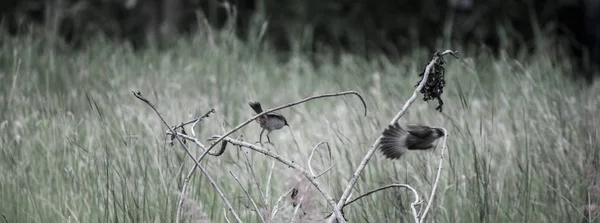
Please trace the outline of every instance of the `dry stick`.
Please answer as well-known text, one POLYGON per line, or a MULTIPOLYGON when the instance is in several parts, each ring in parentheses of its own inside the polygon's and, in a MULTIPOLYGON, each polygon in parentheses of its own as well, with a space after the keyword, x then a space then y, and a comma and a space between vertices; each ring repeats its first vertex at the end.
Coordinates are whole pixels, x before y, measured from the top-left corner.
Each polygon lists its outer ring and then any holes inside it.
MULTIPOLYGON (((189 181, 196 167, 195 164, 188 173, 184 179, 184 181, 180 194, 177 207, 176 216, 176 223, 179 223, 182 210, 183 203, 183 199, 186 193, 189 181)), ((191 127, 191 132, 195 140, 195 131, 194 128, 197 123, 197 122, 201 120, 202 119, 198 118, 193 123, 191 127)), ((196 145, 202 148, 205 148, 200 142, 196 140, 193 141, 197 144, 196 145)), ((210 111, 214 111, 214 108, 213 110, 210 111)))
POLYGON ((259 209, 256 203, 253 198, 252 198, 248 192, 244 187, 237 176, 231 171, 228 172, 234 177, 234 178, 238 183, 244 192, 247 196, 253 206, 254 207, 257 214, 261 219, 262 222, 264 223, 265 221, 265 220, 261 214, 259 209))
POLYGON ((259 117, 265 114, 285 108, 293 106, 309 101, 316 99, 328 97, 334 97, 344 95, 352 94, 357 95, 363 104, 365 111, 365 117, 367 113, 367 109, 366 104, 360 93, 356 91, 343 91, 345 92, 331 93, 312 96, 292 103, 272 108, 254 116, 251 118, 240 124, 236 127, 223 135, 212 143, 212 145, 208 148, 206 152, 199 157, 198 160, 202 160, 205 156, 212 148, 226 137, 237 131, 246 125, 250 123, 259 117))
MULTIPOLYGON (((307 179, 310 183, 314 185, 321 194, 328 202, 333 208, 335 217, 342 220, 339 222, 344 222, 342 215, 338 207, 336 211, 336 206, 335 201, 332 196, 325 191, 323 187, 320 183, 316 181, 315 177, 309 172, 297 164, 284 158, 277 154, 275 154, 265 149, 252 144, 233 139, 229 137, 220 137, 225 141, 230 143, 234 145, 242 146, 253 150, 268 156, 284 164, 301 172, 307 179)), ((219 136, 213 136, 213 138, 219 138, 219 136)))
MULTIPOLYGON (((180 222, 181 210, 182 212, 183 199, 187 190, 187 188, 192 177, 198 165, 194 165, 190 170, 184 179, 184 183, 181 190, 179 199, 178 204, 176 219, 176 223, 180 222)), ((192 141, 199 147, 205 150, 205 146, 201 143, 199 141, 195 136, 195 133, 193 129, 196 123, 194 123, 191 128, 192 128, 192 135, 193 137, 177 132, 176 131, 176 135, 185 139, 192 141)), ((223 149, 222 149, 220 153, 222 153, 223 149)), ((219 155, 218 153, 217 156, 219 155)))
MULTIPOLYGON (((200 121, 205 118, 208 118, 211 113, 215 113, 215 109, 212 109, 208 111, 208 112, 201 116, 188 121, 174 127, 174 129, 180 128, 185 126, 189 124, 193 124, 194 125, 199 121, 200 121)), ((193 126, 192 129, 193 131, 193 126)))
MULTIPOLYGON (((456 52, 451 50, 447 50, 440 54, 436 53, 430 62, 426 67, 423 77, 420 83, 413 93, 413 94, 405 104, 399 112, 392 120, 389 125, 392 125, 398 121, 405 113, 410 106, 416 100, 419 93, 424 86, 428 79, 429 75, 435 64, 441 60, 443 56, 447 54, 451 54, 455 56, 456 52)), ((345 204, 351 193, 360 175, 375 152, 380 142, 382 136, 379 136, 365 156, 359 165, 349 182, 338 202, 336 206, 341 207, 345 204)))
POLYGON ((225 208, 223 208, 224 217, 227 223, 231 223, 227 216, 227 213, 225 208))
POLYGON ((415 207, 417 205, 421 202, 420 201, 419 195, 415 189, 409 185, 405 184, 389 184, 391 185, 384 186, 370 191, 362 195, 361 195, 345 204, 344 207, 364 197, 376 192, 390 188, 396 187, 400 187, 410 189, 414 195, 415 199, 410 205, 411 205, 411 209, 413 214, 414 220, 415 223, 419 223, 418 213, 415 207))
POLYGON ((324 144, 325 144, 328 146, 326 147, 329 153, 330 163, 331 161, 331 149, 328 143, 329 142, 322 142, 318 144, 313 148, 313 149, 310 156, 309 157, 308 163, 309 169, 314 176, 316 178, 317 178, 323 175, 329 171, 336 165, 335 163, 330 166, 322 172, 318 174, 315 175, 313 170, 312 169, 312 158, 315 152, 319 145, 324 144))
MULTIPOLYGON (((195 127, 198 122, 205 118, 209 117, 210 113, 214 113, 216 110, 212 109, 202 116, 192 120, 193 122, 189 121, 180 125, 175 127, 175 129, 179 127, 183 127, 186 125, 191 123, 191 137, 188 136, 181 133, 181 137, 185 137, 186 139, 191 140, 199 147, 205 150, 205 146, 196 138, 195 127)), ((181 212, 182 214, 183 199, 187 191, 188 186, 191 178, 197 166, 195 164, 190 170, 184 179, 184 182, 180 194, 178 202, 177 210, 176 215, 176 223, 180 223, 181 212)), ((179 134, 178 131, 174 133, 179 134)))
MULTIPOLYGON (((210 176, 209 174, 200 163, 196 160, 187 147, 183 142, 181 138, 177 136, 176 138, 188 155, 194 162, 196 166, 200 168, 200 169, 207 178, 212 186, 217 192, 229 210, 234 216, 238 222, 242 222, 230 203, 216 183, 210 176)), ((160 113, 150 101, 143 97, 140 91, 136 91, 138 92, 133 92, 134 96, 145 103, 152 108, 157 115, 165 125, 171 132, 175 132, 166 121, 160 113)))
MULTIPOLYGON (((199 141, 195 135, 195 133, 194 128, 197 123, 198 122, 205 118, 209 117, 210 114, 216 112, 214 111, 216 110, 212 109, 206 113, 202 116, 191 120, 174 127, 173 130, 177 129, 178 128, 184 127, 185 125, 192 124, 191 128, 192 134, 191 138, 185 134, 174 131, 168 130, 166 132, 167 135, 178 135, 188 140, 192 141, 204 150, 206 150, 206 147, 199 141)), ((219 151, 219 152, 212 154, 214 153, 209 153, 210 155, 217 156, 221 155, 223 151, 219 151)), ((197 167, 193 167, 194 169, 197 167)))
POLYGON ((242 152, 244 154, 247 166, 248 167, 250 172, 252 175, 254 181, 261 196, 261 197, 265 202, 265 206, 267 205, 266 201, 267 201, 266 197, 262 191, 257 177, 255 173, 255 171, 249 157, 248 151, 242 151, 240 147, 240 152, 242 152))
POLYGON ((444 152, 446 148, 447 136, 447 130, 444 128, 440 128, 444 131, 444 136, 442 148, 440 156, 440 159, 437 173, 428 203, 421 217, 421 223, 425 221, 427 215, 430 208, 432 204, 436 193, 436 189, 441 175, 442 166, 443 162, 444 152))
POLYGON ((446 148, 447 137, 447 133, 445 128, 441 128, 444 133, 443 143, 441 152, 440 157, 440 161, 436 178, 434 182, 434 185, 431 192, 430 198, 424 212, 420 218, 421 219, 419 222, 419 215, 420 211, 417 213, 415 206, 421 202, 418 194, 416 190, 409 185, 405 184, 393 184, 378 188, 361 195, 354 199, 344 204, 342 208, 349 205, 354 202, 362 198, 378 191, 393 187, 402 187, 407 188, 411 190, 415 196, 415 201, 410 204, 412 212, 414 217, 415 223, 420 223, 424 222, 432 203, 435 196, 436 190, 439 180, 441 173, 443 156, 446 148))
POLYGON ((272 176, 274 169, 275 164, 275 160, 272 160, 271 166, 269 172, 267 179, 267 181, 265 187, 265 194, 264 199, 265 207, 268 208, 268 202, 270 194, 269 192, 271 185, 272 176))
POLYGON ((271 214, 271 219, 274 219, 279 209, 279 204, 283 199, 285 197, 292 192, 294 188, 292 188, 285 193, 281 195, 275 203, 273 209, 272 213, 271 214))

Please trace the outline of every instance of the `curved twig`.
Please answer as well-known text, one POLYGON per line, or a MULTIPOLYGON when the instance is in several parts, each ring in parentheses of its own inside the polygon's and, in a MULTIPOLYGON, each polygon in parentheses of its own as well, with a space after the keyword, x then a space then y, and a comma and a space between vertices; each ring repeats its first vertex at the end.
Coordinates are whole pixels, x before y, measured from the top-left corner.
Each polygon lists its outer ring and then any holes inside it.
POLYGON ((220 142, 226 137, 237 131, 246 125, 250 123, 259 117, 267 113, 279 110, 309 101, 316 99, 329 97, 333 97, 351 94, 358 96, 362 103, 365 109, 365 117, 367 114, 367 107, 365 102, 362 96, 359 92, 355 91, 343 91, 345 92, 332 93, 317 95, 306 98, 295 102, 269 109, 263 112, 252 117, 221 136, 213 142, 209 148, 197 160, 202 160, 205 156, 216 144, 220 142))
POLYGON ((336 165, 334 164, 333 164, 319 174, 315 174, 315 173, 312 167, 312 159, 316 150, 318 149, 320 145, 325 144, 327 145, 327 149, 329 150, 330 157, 331 155, 331 149, 329 146, 328 142, 323 141, 319 143, 312 149, 312 150, 307 163, 308 163, 308 168, 311 174, 316 178, 317 178, 324 174, 330 170, 336 165))
POLYGON ((313 147, 313 148, 307 162, 308 166, 308 168, 310 172, 313 176, 317 176, 316 175, 312 167, 312 163, 311 162, 315 152, 319 147, 319 146, 323 144, 327 144, 327 142, 323 141, 322 141, 313 147))
POLYGON ((227 215, 226 209, 224 207, 223 210, 224 217, 227 223, 231 223, 228 218, 227 215))
POLYGON ((415 198, 413 202, 411 204, 411 209, 413 213, 414 221, 416 223, 420 222, 419 221, 418 214, 415 207, 417 205, 421 202, 420 201, 419 195, 415 189, 409 185, 405 184, 390 184, 370 191, 366 193, 361 195, 354 199, 344 204, 344 207, 364 197, 379 191, 384 190, 389 188, 398 187, 406 188, 411 190, 415 198))

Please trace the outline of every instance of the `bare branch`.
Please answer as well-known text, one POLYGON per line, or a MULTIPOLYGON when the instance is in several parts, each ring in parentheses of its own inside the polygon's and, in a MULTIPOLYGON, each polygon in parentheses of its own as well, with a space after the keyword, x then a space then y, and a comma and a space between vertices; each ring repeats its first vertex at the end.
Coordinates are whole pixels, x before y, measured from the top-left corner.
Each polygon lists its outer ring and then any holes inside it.
POLYGON ((221 149, 215 153, 211 153, 207 151, 205 146, 195 137, 190 136, 186 134, 178 132, 175 132, 175 134, 170 133, 172 132, 167 132, 167 135, 176 135, 187 140, 189 140, 193 142, 199 147, 203 149, 203 155, 208 153, 210 155, 215 156, 219 156, 223 154, 225 150, 226 144, 227 143, 222 143, 221 149))
POLYGON ((251 174, 259 192, 260 192, 261 197, 265 202, 265 206, 267 206, 268 205, 266 196, 264 194, 261 189, 261 187, 257 177, 255 173, 255 171, 251 162, 247 151, 242 151, 240 147, 240 151, 244 154, 247 166, 251 174))
MULTIPOLYGON (((200 118, 197 119, 197 120, 193 122, 190 128, 191 136, 195 138, 197 138, 196 136, 195 127, 197 123, 202 119, 200 118)), ((200 143, 201 146, 204 150, 205 148, 205 146, 204 145, 200 143)), ((212 109, 210 110, 214 112, 214 109, 212 109)), ((208 117, 208 116, 209 115, 205 116, 208 117)))
POLYGON ((272 161, 268 176, 265 188, 265 194, 264 199, 265 207, 268 207, 268 202, 270 193, 269 193, 271 185, 272 174, 274 170, 275 164, 275 160, 272 160, 272 161))
POLYGON ((344 204, 344 207, 364 197, 379 191, 384 190, 390 188, 398 187, 410 189, 412 192, 414 196, 414 201, 410 204, 415 223, 419 223, 419 221, 418 214, 416 210, 416 205, 420 204, 420 200, 419 195, 415 189, 409 185, 405 184, 389 184, 391 185, 384 186, 370 191, 362 195, 361 195, 354 199, 344 204))
MULTIPOLYGON (((205 169, 194 157, 191 153, 188 148, 183 142, 181 138, 177 135, 175 137, 187 154, 194 162, 196 166, 200 168, 200 169, 209 181, 211 185, 219 195, 226 205, 229 210, 234 216, 238 222, 242 222, 230 203, 216 183, 205 169)), ((167 128, 169 128, 170 132, 175 132, 166 121, 160 113, 150 101, 142 96, 141 92, 137 91, 138 92, 133 92, 134 96, 140 100, 144 102, 151 107, 167 128)))
POLYGON ((297 105, 311 100, 329 97, 333 97, 351 94, 358 96, 362 103, 365 109, 365 117, 367 113, 367 109, 366 104, 361 94, 356 91, 343 91, 345 92, 331 93, 312 96, 292 103, 272 108, 254 116, 242 123, 237 126, 214 141, 212 145, 208 148, 206 152, 197 159, 202 160, 208 151, 210 151, 215 145, 221 141, 226 137, 237 131, 246 125, 250 123, 259 117, 265 114, 285 108, 297 105))
POLYGON ((238 183, 244 192, 247 196, 253 206, 254 207, 257 214, 260 218, 262 222, 265 222, 264 218, 261 213, 260 210, 257 205, 253 198, 250 195, 247 190, 243 187, 242 183, 241 183, 236 175, 231 171, 228 172, 234 177, 234 178, 238 183))
POLYGON ((323 141, 319 143, 312 149, 312 150, 308 160, 308 167, 311 174, 316 178, 317 178, 324 174, 330 170, 336 165, 334 164, 332 164, 332 165, 322 172, 318 174, 315 174, 313 169, 312 166, 312 162, 311 162, 315 152, 319 147, 320 145, 325 144, 326 144, 330 154, 331 154, 331 150, 328 143, 323 141))
MULTIPOLYGON (((179 223, 182 211, 183 201, 185 194, 186 194, 190 179, 196 168, 195 164, 190 170, 184 179, 178 202, 176 214, 176 223, 179 223)), ((203 149, 205 149, 204 145, 197 140, 195 139, 196 134, 194 128, 197 123, 202 119, 200 118, 196 118, 191 127, 191 133, 193 137, 191 140, 193 140, 196 145, 203 149)), ((212 112, 215 109, 211 109, 212 112)))
POLYGON ((301 172, 311 184, 313 184, 316 188, 332 207, 335 210, 333 211, 336 217, 337 218, 341 218, 342 222, 346 222, 343 219, 340 209, 337 206, 332 196, 326 192, 324 188, 320 183, 316 181, 315 177, 309 172, 297 164, 285 158, 284 158, 277 154, 271 152, 263 148, 250 143, 244 142, 227 137, 217 136, 212 136, 213 139, 219 138, 223 138, 223 140, 228 142, 232 144, 248 148, 263 154, 272 158, 284 164, 301 172))
MULTIPOLYGON (((189 124, 193 124, 194 125, 198 122, 205 118, 208 118, 211 113, 215 113, 215 109, 212 109, 208 111, 208 112, 201 116, 188 121, 181 124, 173 127, 173 129, 176 129, 181 128, 189 124)), ((193 125, 192 128, 193 130, 193 125)), ((169 132, 168 130, 167 133, 169 132)), ((194 134, 195 136, 195 133, 194 134)))
MULTIPOLYGON (((389 124, 394 124, 404 115, 407 110, 414 102, 416 100, 419 93, 424 86, 428 79, 430 73, 435 64, 442 60, 442 57, 447 54, 455 55, 457 52, 451 50, 447 50, 442 53, 436 52, 430 63, 426 66, 423 77, 418 87, 414 90, 413 94, 398 113, 392 120, 389 124)), ((339 200, 338 199, 337 207, 341 207, 345 204, 351 193, 359 177, 378 147, 382 136, 380 135, 375 141, 370 150, 366 154, 353 175, 339 200)))
POLYGON ((322 172, 316 175, 315 178, 317 178, 321 176, 330 170, 336 165, 334 164, 331 165, 331 166, 326 169, 322 172))
POLYGON ((448 137, 447 130, 444 128, 440 128, 442 129, 444 133, 444 137, 442 147, 440 154, 440 159, 437 173, 436 178, 434 182, 430 197, 427 205, 421 217, 421 221, 419 222, 423 223, 425 220, 433 202, 436 193, 436 189, 438 185, 441 174, 441 172, 443 165, 444 152, 446 149, 447 135, 448 137))

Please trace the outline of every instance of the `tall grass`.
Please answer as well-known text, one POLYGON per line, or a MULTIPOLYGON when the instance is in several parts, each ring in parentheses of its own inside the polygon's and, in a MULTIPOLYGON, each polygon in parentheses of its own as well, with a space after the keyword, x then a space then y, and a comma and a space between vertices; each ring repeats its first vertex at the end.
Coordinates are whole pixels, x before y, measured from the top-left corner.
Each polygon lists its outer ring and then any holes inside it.
MULTIPOLYGON (((365 152, 410 95, 426 62, 434 52, 416 50, 397 62, 381 58, 369 61, 344 54, 337 64, 325 57, 317 69, 301 54, 293 54, 291 60, 282 63, 270 50, 246 46, 224 35, 213 48, 201 38, 181 39, 171 49, 134 52, 130 47, 99 38, 82 51, 68 52, 46 48, 39 37, 27 36, 18 38, 3 37, 0 52, 0 196, 0 213, 9 222, 119 222, 173 222, 183 177, 192 164, 178 145, 170 146, 162 125, 150 109, 132 96, 131 90, 139 90, 153 102, 171 124, 182 123, 213 108, 218 112, 195 128, 200 139, 223 133, 253 114, 246 102, 256 99, 268 108, 319 93, 358 89, 365 97, 369 110, 368 117, 363 117, 360 102, 352 97, 314 101, 282 111, 291 125, 270 135, 275 145, 268 147, 304 166, 312 147, 321 141, 327 141, 332 149, 331 158, 322 150, 316 161, 318 172, 335 163, 336 166, 319 180, 338 198, 365 152)), ((583 208, 600 201, 600 194, 589 189, 598 181, 599 105, 600 86, 597 82, 589 86, 577 83, 566 74, 572 65, 555 49, 550 48, 521 58, 494 57, 484 51, 450 48, 461 51, 460 60, 449 59, 446 70, 447 84, 444 94, 444 113, 434 111, 436 104, 417 100, 400 123, 419 123, 446 127, 449 132, 449 152, 429 221, 440 222, 565 222, 594 221, 594 212, 584 215, 583 208)), ((427 195, 431 188, 438 160, 436 152, 411 152, 398 161, 385 160, 378 152, 368 165, 358 183, 353 196, 389 183, 406 183, 415 187, 421 195, 427 195)), ((235 173, 253 198, 260 201, 259 191, 239 149, 232 147, 221 157, 206 157, 202 162, 246 222, 261 221, 242 189, 228 171, 235 173)), ((413 199, 407 191, 388 190, 363 199, 345 208, 346 218, 353 222, 402 222, 411 220, 408 204, 413 199)), ((191 222, 225 222, 224 204, 198 171, 184 200, 184 220, 191 222)), ((292 170, 276 162, 270 186, 266 184, 272 161, 250 151, 250 157, 263 193, 268 192, 270 209, 280 195, 298 185, 308 185, 292 170)), ((330 210, 316 191, 309 187, 303 201, 302 220, 319 222, 330 210)), ((250 142, 258 140, 259 126, 252 124, 233 135, 250 142)), ((288 196, 274 222, 288 222, 295 211, 288 196)))

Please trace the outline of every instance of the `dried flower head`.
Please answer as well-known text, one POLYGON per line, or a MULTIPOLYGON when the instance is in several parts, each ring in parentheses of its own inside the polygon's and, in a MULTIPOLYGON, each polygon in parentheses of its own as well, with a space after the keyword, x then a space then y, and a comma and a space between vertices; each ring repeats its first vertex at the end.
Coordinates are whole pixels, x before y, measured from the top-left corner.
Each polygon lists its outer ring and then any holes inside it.
MULTIPOLYGON (((433 67, 430 71, 427 81, 421 91, 419 92, 423 94, 423 100, 426 101, 437 99, 438 101, 438 105, 435 110, 442 112, 443 101, 441 98, 445 84, 445 69, 444 67, 445 63, 442 53, 436 52, 432 60, 435 62, 433 67)), ((419 74, 420 79, 415 86, 415 87, 419 85, 423 79, 425 70, 419 74)))

